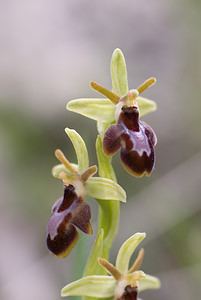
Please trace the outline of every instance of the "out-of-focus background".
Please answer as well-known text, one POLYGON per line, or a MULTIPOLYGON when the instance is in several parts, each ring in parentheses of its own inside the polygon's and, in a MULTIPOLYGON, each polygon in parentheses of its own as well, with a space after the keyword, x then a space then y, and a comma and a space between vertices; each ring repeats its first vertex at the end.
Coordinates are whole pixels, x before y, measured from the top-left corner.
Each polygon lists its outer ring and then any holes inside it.
MULTIPOLYGON (((75 128, 86 141, 89 151, 91 164, 96 162, 94 144, 96 137, 96 127, 93 121, 66 111, 65 106, 69 100, 82 97, 97 97, 96 93, 90 89, 89 82, 94 80, 111 89, 110 68, 110 61, 113 50, 118 47, 122 50, 126 58, 130 88, 134 88, 153 75, 158 79, 157 84, 142 95, 158 102, 158 111, 142 118, 152 126, 158 137, 156 168, 150 178, 136 179, 126 174, 119 162, 119 154, 113 159, 119 182, 128 193, 128 204, 121 206, 120 230, 111 253, 111 261, 115 262, 115 257, 122 242, 137 231, 146 231, 147 237, 143 244, 145 251, 145 259, 142 267, 146 272, 160 277, 163 286, 157 291, 146 291, 140 296, 145 300, 200 299, 201 289, 201 112, 201 2, 197 0, 128 0, 94 1, 84 0, 54 1, 42 0, 28 1, 24 0, 14 1, 2 0, 0 12, 0 192, 0 300, 45 300, 60 300, 60 289, 67 283, 81 276, 84 261, 88 255, 93 238, 81 235, 79 243, 67 259, 58 259, 50 255, 45 246, 45 232, 52 204, 62 195, 63 190, 62 183, 51 177, 51 167, 58 162, 54 156, 54 150, 59 147, 64 151, 70 161, 75 161, 75 154, 72 146, 64 132, 65 127, 75 128), (79 252, 79 261, 76 256, 79 252)), ((97 204, 90 198, 93 213, 92 224, 96 230, 97 204)))

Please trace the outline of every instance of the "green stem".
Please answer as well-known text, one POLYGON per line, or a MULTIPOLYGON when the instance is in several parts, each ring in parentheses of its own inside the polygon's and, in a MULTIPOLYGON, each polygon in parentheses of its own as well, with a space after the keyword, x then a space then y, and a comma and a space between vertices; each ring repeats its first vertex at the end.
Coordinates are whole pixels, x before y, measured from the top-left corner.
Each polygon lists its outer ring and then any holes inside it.
POLYGON ((109 257, 109 252, 113 242, 118 230, 119 218, 119 202, 113 200, 109 201, 107 200, 107 204, 102 202, 106 202, 106 201, 101 200, 100 203, 97 199, 100 205, 99 216, 99 228, 103 228, 105 233, 104 237, 102 257, 106 259, 110 258, 109 257))
MULTIPOLYGON (((99 231, 101 227, 102 228, 104 229, 103 252, 102 258, 108 259, 109 255, 109 252, 113 242, 118 230, 119 220, 120 205, 119 201, 111 200, 97 200, 100 206, 99 213, 99 218, 98 229, 99 231)), ((96 147, 98 160, 99 170, 99 176, 102 177, 110 179, 116 182, 117 182, 116 177, 116 176, 112 167, 111 161, 110 157, 105 156, 102 150, 102 140, 100 136, 98 136, 96 143, 96 147)))
MULTIPOLYGON (((98 228, 97 232, 100 232, 100 228, 104 230, 104 236, 102 246, 102 252, 101 257, 107 259, 109 258, 109 253, 114 239, 117 233, 118 229, 119 221, 120 205, 119 201, 111 200, 102 200, 96 199, 99 204, 98 228)), ((117 182, 115 173, 112 166, 110 157, 105 156, 102 150, 102 140, 100 136, 97 136, 96 147, 99 169, 99 176, 101 177, 110 179, 117 182)), ((92 275, 106 274, 104 270, 97 267, 94 274, 94 270, 92 275)), ((82 297, 83 300, 92 300, 92 297, 82 297)), ((87 272, 87 275, 90 275, 90 270, 85 268, 85 272, 87 272)), ((95 248, 95 243, 93 248, 92 253, 96 251, 95 248)), ((90 256, 86 266, 89 265, 89 261, 92 256, 90 256)), ((95 299, 98 300, 98 298, 95 299)))

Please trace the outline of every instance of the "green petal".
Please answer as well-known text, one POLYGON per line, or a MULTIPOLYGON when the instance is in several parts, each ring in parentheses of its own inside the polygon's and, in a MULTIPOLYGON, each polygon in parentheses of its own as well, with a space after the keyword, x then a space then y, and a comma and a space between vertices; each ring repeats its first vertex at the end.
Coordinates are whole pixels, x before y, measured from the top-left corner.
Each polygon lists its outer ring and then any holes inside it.
POLYGON ((61 294, 62 297, 69 296, 76 296, 74 295, 81 296, 97 297, 104 298, 111 297, 114 295, 114 291, 116 283, 115 279, 111 276, 104 276, 92 275, 94 276, 90 276, 84 277, 67 285, 62 289, 61 294))
POLYGON ((104 234, 104 230, 102 229, 101 228, 98 234, 92 250, 87 262, 87 264, 86 264, 83 276, 87 276, 95 274, 101 274, 100 272, 103 270, 98 263, 98 257, 102 257, 103 243, 104 234))
POLYGON ((155 102, 153 101, 139 96, 136 100, 138 104, 140 112, 140 116, 142 116, 151 112, 155 111, 157 108, 157 106, 155 102))
POLYGON ((145 273, 145 277, 141 278, 139 281, 139 291, 142 291, 148 289, 156 289, 160 288, 160 280, 156 277, 146 274, 145 273))
POLYGON ((67 105, 67 109, 74 112, 78 113, 87 117, 98 121, 111 122, 115 120, 115 116, 114 113, 115 109, 115 105, 108 99, 101 99, 97 98, 93 99, 87 98, 85 99, 78 99, 70 101, 67 105))
POLYGON ((117 48, 117 49, 114 50, 111 61, 111 73, 113 89, 113 92, 122 98, 124 96, 128 93, 127 73, 126 65, 125 60, 123 54, 121 50, 117 48))
POLYGON ((76 152, 78 163, 78 172, 81 173, 85 171, 89 166, 89 162, 87 149, 84 141, 78 133, 74 130, 68 128, 64 128, 66 133, 69 137, 70 138, 76 152))
POLYGON ((131 257, 134 251, 140 242, 145 238, 146 234, 144 233, 136 233, 124 242, 119 251, 117 256, 116 263, 116 268, 123 274, 128 271, 129 263, 131 257))
POLYGON ((115 182, 111 180, 106 178, 96 177, 93 177, 89 178, 85 185, 86 190, 88 195, 94 198, 105 200, 118 200, 122 202, 126 202, 126 194, 122 187, 115 182))

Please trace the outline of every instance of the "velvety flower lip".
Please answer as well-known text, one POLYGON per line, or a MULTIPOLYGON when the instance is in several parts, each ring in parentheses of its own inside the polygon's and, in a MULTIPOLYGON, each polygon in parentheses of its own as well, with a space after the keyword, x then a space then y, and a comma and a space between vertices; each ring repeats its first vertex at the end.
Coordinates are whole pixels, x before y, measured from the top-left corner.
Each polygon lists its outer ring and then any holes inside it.
POLYGON ((75 245, 78 239, 79 234, 76 229, 77 228, 83 232, 88 234, 92 234, 92 228, 90 222, 91 216, 91 212, 90 207, 85 201, 85 197, 79 196, 78 195, 75 188, 72 184, 67 185, 69 186, 64 186, 64 196, 57 200, 52 209, 52 214, 48 223, 47 230, 47 246, 50 251, 55 255, 59 257, 63 257, 67 256, 75 245))
POLYGON ((119 299, 120 300, 136 300, 140 298, 137 298, 138 294, 138 291, 137 287, 132 287, 131 285, 127 285, 129 286, 126 286, 123 294, 119 299))
POLYGON ((103 141, 103 150, 106 155, 111 156, 117 152, 121 147, 120 158, 121 156, 121 161, 125 169, 132 175, 139 177, 143 176, 144 174, 149 175, 152 171, 154 167, 155 161, 155 155, 154 146, 156 145, 157 139, 155 134, 151 127, 146 124, 145 122, 139 121, 139 111, 137 106, 122 106, 117 123, 109 126, 105 133, 103 141))

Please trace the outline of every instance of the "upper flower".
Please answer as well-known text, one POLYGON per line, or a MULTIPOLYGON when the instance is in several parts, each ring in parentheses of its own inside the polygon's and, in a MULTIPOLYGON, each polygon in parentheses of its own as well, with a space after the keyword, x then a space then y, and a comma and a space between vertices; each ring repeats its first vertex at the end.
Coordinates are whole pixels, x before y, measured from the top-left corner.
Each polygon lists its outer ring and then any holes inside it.
MULTIPOLYGON (((127 78, 127 72, 125 60, 123 54, 120 49, 115 49, 112 56, 111 63, 112 90, 111 92, 107 89, 94 82, 91 82, 91 87, 108 98, 84 98, 72 100, 68 102, 67 107, 68 110, 78 113, 92 119, 96 120, 98 123, 98 128, 100 135, 104 134, 104 128, 112 124, 117 120, 116 116, 117 106, 120 110, 123 103, 121 100, 129 93, 127 78), (120 105, 116 104, 120 103, 120 105)), ((133 94, 137 94, 136 95, 135 99, 138 105, 141 118, 144 114, 147 114, 156 110, 156 103, 153 101, 146 98, 139 96, 143 91, 150 86, 156 82, 155 78, 151 78, 140 86, 135 90, 131 90, 133 94)))
POLYGON ((93 166, 89 167, 88 158, 88 153, 84 141, 76 131, 66 128, 66 132, 74 145, 78 160, 78 165, 72 164, 68 161, 62 152, 58 148, 55 152, 55 155, 61 163, 53 168, 53 175, 58 178, 62 179, 64 186, 64 195, 56 201, 52 209, 52 213, 47 228, 47 246, 51 253, 52 253, 58 257, 64 257, 68 255, 77 242, 79 235, 77 229, 78 229, 87 234, 92 234, 92 228, 90 223, 91 215, 90 207, 86 202, 86 195, 102 200, 108 199, 108 195, 110 195, 110 199, 125 202, 126 200, 126 195, 123 189, 118 184, 111 180, 99 177, 91 177, 97 172, 97 167, 93 166))
POLYGON ((155 160, 155 156, 154 147, 157 141, 156 136, 153 130, 145 122, 139 121, 139 109, 136 101, 129 106, 129 105, 125 103, 127 98, 127 103, 132 101, 129 101, 129 96, 132 100, 134 92, 130 91, 127 96, 123 98, 119 104, 122 106, 119 114, 118 115, 116 124, 111 125, 106 131, 104 135, 103 144, 103 149, 105 154, 109 156, 115 154, 121 147, 121 161, 124 167, 130 174, 135 176, 140 177, 144 174, 149 175, 153 169, 155 160))
POLYGON ((156 106, 155 102, 147 99, 140 96, 141 93, 156 82, 156 78, 151 78, 146 81, 136 89, 128 91, 126 64, 122 52, 118 49, 116 49, 113 54, 111 62, 111 71, 113 87, 113 92, 92 81, 91 84, 92 88, 108 98, 106 99, 78 99, 70 101, 67 106, 69 110, 79 113, 93 119, 97 120, 98 130, 100 135, 103 140, 103 149, 105 154, 110 156, 117 152, 120 147, 121 149, 121 160, 124 167, 129 173, 140 178, 143 174, 150 175, 154 167, 155 157, 154 147, 157 141, 155 133, 146 123, 139 120, 139 117, 155 110, 156 106))
POLYGON ((106 260, 102 258, 98 258, 99 263, 110 275, 96 275, 86 276, 76 281, 69 284, 62 289, 61 294, 63 296, 68 296, 79 295, 98 298, 103 298, 114 297, 114 300, 138 300, 138 293, 143 290, 150 289, 155 289, 160 287, 160 281, 156 277, 146 274, 142 271, 138 270, 142 262, 144 253, 143 249, 140 250, 138 255, 132 266, 129 268, 130 259, 134 251, 138 245, 144 238, 146 236, 145 233, 137 233, 131 237, 123 243, 118 253, 115 266, 110 263, 106 260))

